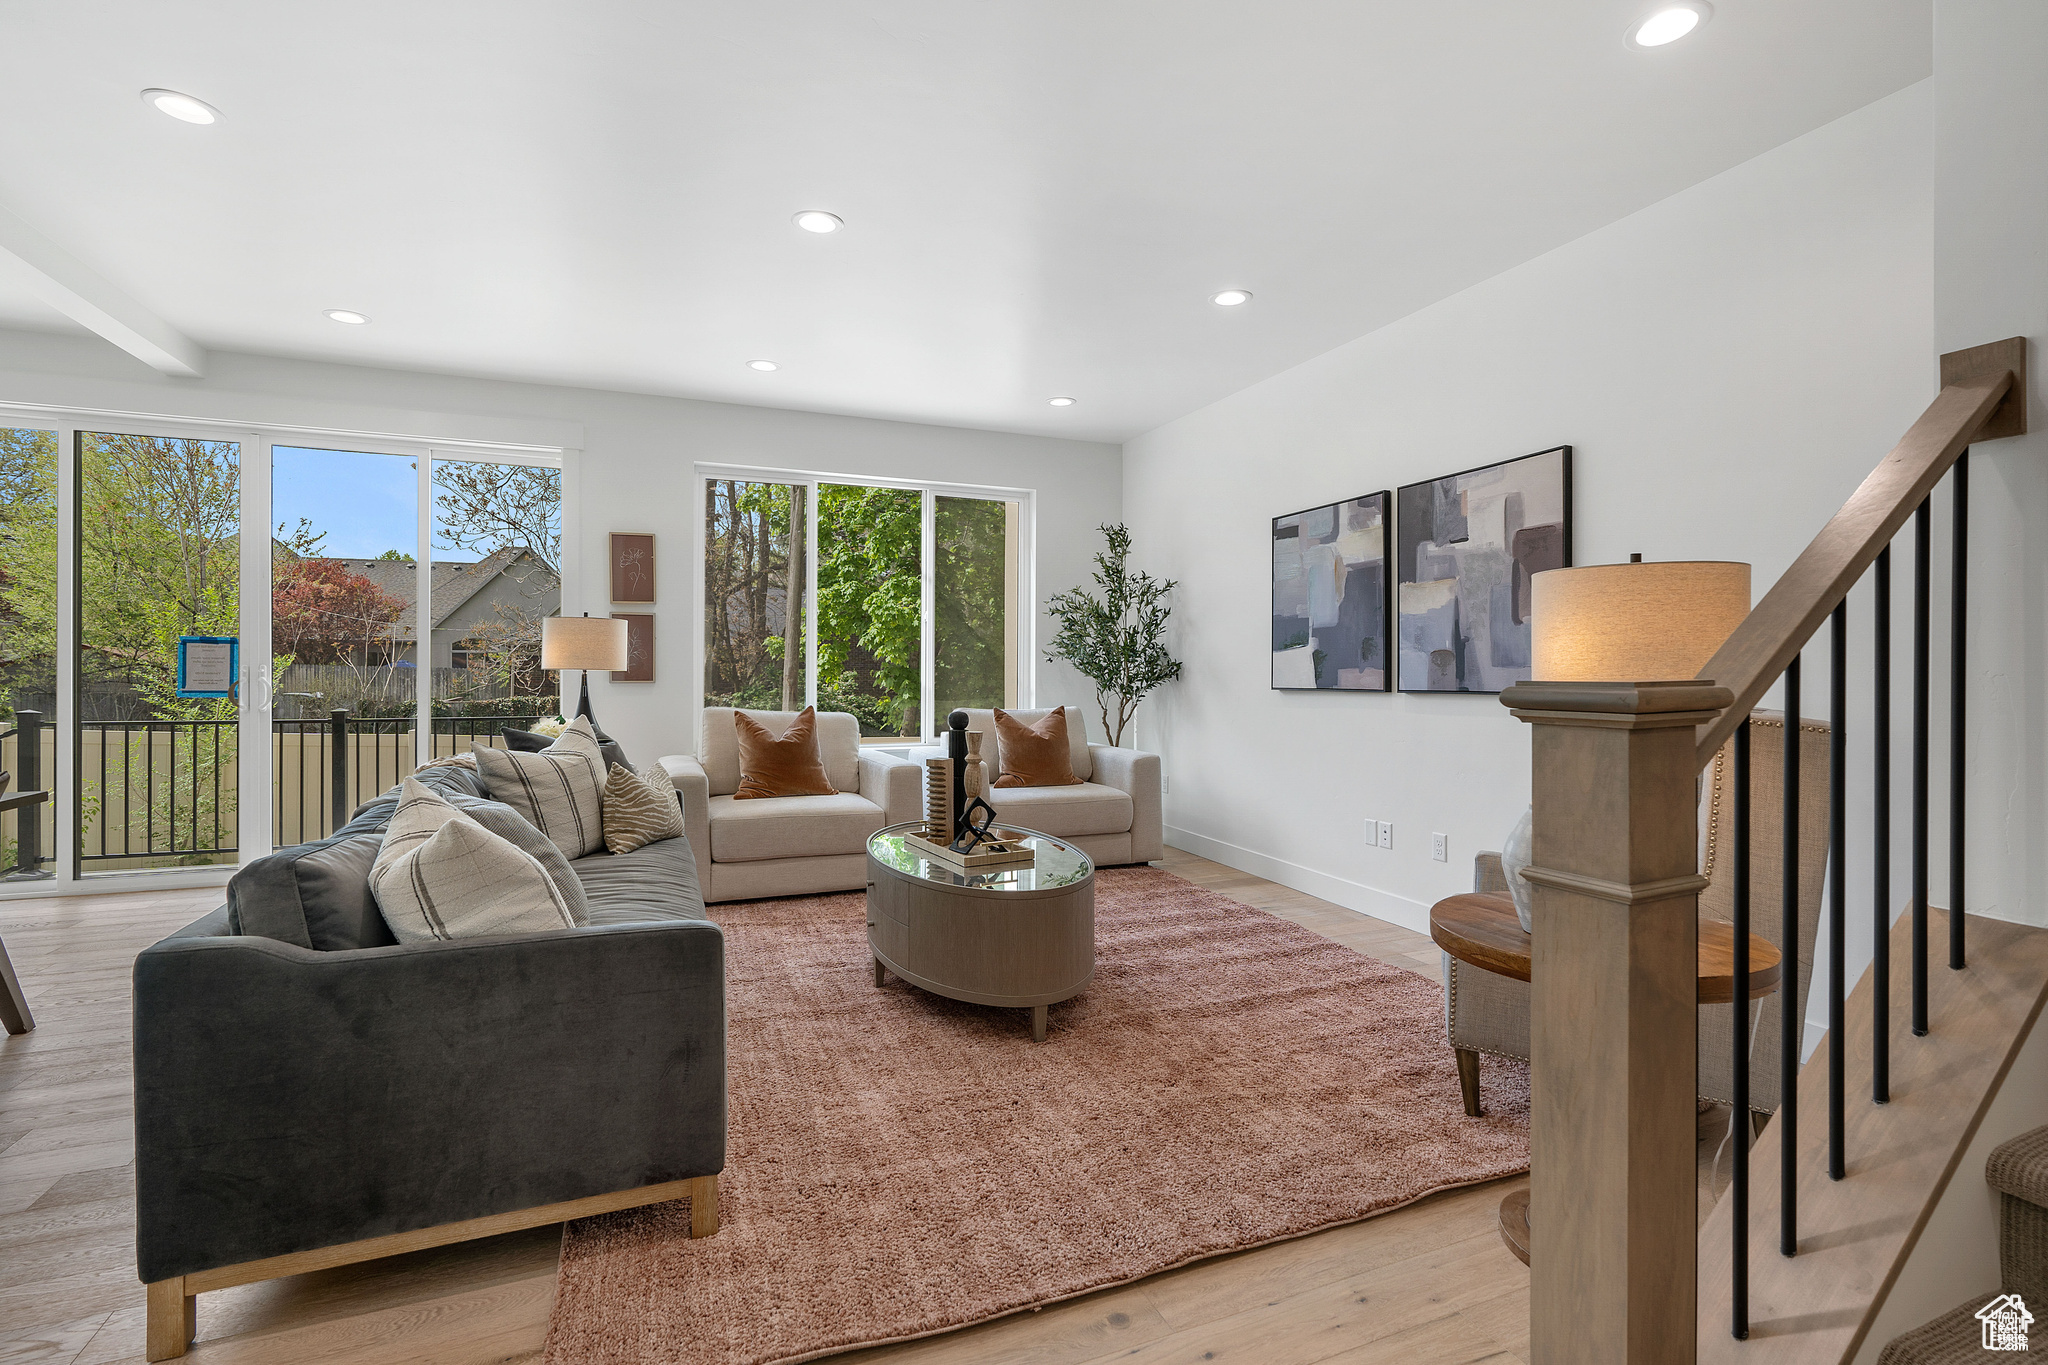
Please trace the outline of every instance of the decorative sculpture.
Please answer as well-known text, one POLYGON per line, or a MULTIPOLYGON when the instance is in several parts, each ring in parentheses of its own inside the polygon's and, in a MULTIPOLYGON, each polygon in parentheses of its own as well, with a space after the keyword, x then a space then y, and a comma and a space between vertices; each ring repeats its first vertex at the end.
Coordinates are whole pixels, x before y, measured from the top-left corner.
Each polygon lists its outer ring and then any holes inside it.
POLYGON ((952 796, 954 771, 953 761, 948 758, 929 758, 925 760, 926 792, 923 837, 935 844, 950 846, 954 838, 954 829, 952 796))
POLYGON ((935 853, 956 866, 971 868, 1034 862, 1036 857, 1030 845, 1017 838, 1014 831, 995 829, 996 811, 984 797, 990 782, 981 759, 982 733, 968 731, 966 711, 954 711, 948 718, 947 745, 949 756, 925 759, 925 805, 921 829, 917 836, 905 836, 929 854, 935 853))

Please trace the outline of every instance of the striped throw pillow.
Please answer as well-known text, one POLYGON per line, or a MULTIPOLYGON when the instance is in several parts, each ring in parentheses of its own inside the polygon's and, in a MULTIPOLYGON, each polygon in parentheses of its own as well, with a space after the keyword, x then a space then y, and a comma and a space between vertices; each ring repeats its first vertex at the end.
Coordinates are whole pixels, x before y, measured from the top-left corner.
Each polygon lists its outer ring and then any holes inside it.
POLYGON ((540 861, 463 813, 415 780, 407 777, 369 878, 370 889, 393 935, 402 943, 542 932, 576 927, 573 913, 540 861))
POLYGON ((606 847, 614 855, 624 854, 652 843, 683 836, 685 829, 675 787, 664 768, 657 762, 642 774, 623 764, 612 765, 603 796, 603 824, 606 847))
POLYGON ((579 716, 549 748, 533 754, 483 747, 474 749, 480 777, 491 798, 507 805, 542 832, 572 861, 604 848, 601 799, 606 777, 599 745, 587 719, 579 716))

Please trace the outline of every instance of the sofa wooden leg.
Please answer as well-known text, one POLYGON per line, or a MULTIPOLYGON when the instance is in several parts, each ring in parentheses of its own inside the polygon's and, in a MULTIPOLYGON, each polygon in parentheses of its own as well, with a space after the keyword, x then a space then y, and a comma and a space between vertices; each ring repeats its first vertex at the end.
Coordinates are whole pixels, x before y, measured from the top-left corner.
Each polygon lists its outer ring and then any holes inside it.
POLYGON ((184 1293, 185 1279, 181 1276, 146 1284, 146 1354, 149 1361, 154 1362, 183 1357, 196 1334, 196 1295, 184 1293))
POLYGON ((695 1238, 707 1237, 717 1234, 719 1226, 717 1175, 692 1179, 690 1183, 691 1214, 690 1237, 695 1238))
POLYGON ((1472 1117, 1478 1117, 1482 1115, 1479 1087, 1479 1057, 1475 1050, 1455 1049, 1456 1059, 1465 1114, 1472 1117))

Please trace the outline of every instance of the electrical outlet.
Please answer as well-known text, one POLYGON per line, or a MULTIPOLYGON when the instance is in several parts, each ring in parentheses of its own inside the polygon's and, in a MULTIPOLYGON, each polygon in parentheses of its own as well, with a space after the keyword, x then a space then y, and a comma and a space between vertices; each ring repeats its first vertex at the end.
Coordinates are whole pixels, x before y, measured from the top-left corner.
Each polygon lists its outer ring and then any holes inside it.
POLYGON ((1434 833, 1432 837, 1432 856, 1435 861, 1442 862, 1447 862, 1447 836, 1442 833, 1434 833))
POLYGON ((1393 849, 1393 826, 1391 822, 1381 821, 1377 825, 1377 838, 1378 846, 1385 849, 1393 849))

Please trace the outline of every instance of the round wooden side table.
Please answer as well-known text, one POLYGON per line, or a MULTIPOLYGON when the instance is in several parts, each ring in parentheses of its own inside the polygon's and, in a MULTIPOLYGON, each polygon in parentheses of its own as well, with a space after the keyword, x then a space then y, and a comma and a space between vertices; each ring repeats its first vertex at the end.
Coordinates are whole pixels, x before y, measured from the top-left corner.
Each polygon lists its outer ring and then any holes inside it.
MULTIPOLYGON (((1479 969, 1526 982, 1531 980, 1532 936, 1522 928, 1511 897, 1469 892, 1447 898, 1431 907, 1431 939, 1451 957, 1479 969)), ((1723 921, 1705 920, 1699 922, 1698 997, 1699 1004, 1729 1003, 1734 998, 1733 926, 1723 921)), ((1529 1260, 1528 1191, 1526 1187, 1507 1196, 1500 1205, 1499 1224, 1503 1243, 1526 1265, 1529 1260)), ((1781 978, 1781 955, 1775 946, 1753 934, 1749 936, 1750 966, 1749 997, 1756 1000, 1775 993, 1781 978)), ((1466 1113, 1478 1115, 1477 1054, 1460 1052, 1457 1057, 1466 1113)))

